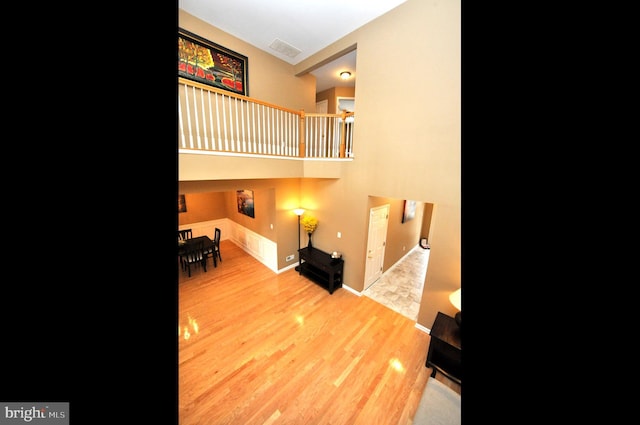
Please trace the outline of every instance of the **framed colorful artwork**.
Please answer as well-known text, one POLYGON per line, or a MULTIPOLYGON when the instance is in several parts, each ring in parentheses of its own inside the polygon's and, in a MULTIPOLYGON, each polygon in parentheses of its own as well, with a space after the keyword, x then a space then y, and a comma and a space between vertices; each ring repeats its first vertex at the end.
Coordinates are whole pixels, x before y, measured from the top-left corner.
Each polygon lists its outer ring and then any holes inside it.
POLYGON ((178 32, 178 75, 185 78, 242 95, 248 96, 248 58, 244 56, 183 29, 179 27, 178 32))
POLYGON ((254 196, 252 190, 237 190, 237 203, 238 213, 246 215, 250 217, 255 218, 254 207, 254 196))

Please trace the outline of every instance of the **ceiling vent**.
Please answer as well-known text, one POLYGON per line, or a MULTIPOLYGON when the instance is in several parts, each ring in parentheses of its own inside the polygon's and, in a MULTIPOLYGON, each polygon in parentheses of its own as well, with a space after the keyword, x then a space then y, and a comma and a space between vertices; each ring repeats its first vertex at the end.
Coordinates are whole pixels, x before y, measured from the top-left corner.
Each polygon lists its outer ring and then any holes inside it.
POLYGON ((300 50, 285 42, 276 38, 269 46, 271 48, 287 56, 292 58, 296 56, 302 52, 300 50))

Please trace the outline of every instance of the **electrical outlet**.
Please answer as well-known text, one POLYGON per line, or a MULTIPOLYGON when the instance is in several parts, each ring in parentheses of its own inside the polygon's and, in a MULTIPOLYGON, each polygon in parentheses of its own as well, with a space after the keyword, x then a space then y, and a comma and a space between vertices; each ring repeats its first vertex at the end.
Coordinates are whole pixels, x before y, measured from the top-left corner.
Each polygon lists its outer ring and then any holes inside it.
POLYGON ((286 257, 286 261, 290 261, 294 259, 294 255, 290 255, 286 257))

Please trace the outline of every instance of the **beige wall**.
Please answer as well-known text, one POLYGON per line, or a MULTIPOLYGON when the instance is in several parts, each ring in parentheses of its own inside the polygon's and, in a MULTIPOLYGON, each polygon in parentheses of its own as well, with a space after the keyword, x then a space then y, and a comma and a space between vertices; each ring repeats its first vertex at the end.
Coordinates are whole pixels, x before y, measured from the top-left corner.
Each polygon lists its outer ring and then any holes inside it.
POLYGON ((183 225, 200 222, 225 218, 227 215, 223 193, 211 192, 205 193, 185 193, 185 200, 187 211, 183 213, 178 213, 178 225, 183 225))
MULTIPOLYGON (((431 249, 423 296, 417 322, 430 329, 438 310, 454 316, 455 311, 447 296, 461 285, 461 196, 460 192, 461 140, 461 9, 459 0, 428 2, 421 0, 408 1, 293 67, 179 11, 180 26, 249 57, 249 96, 291 108, 311 111, 315 109, 315 79, 305 72, 323 60, 357 43, 357 80, 355 92, 357 103, 357 124, 354 128, 355 158, 344 170, 341 179, 331 179, 279 179, 269 182, 275 190, 276 237, 269 238, 278 241, 278 262, 297 242, 297 220, 289 209, 300 206, 312 212, 320 220, 313 237, 315 246, 326 251, 341 251, 345 260, 344 283, 359 291, 363 291, 370 197, 415 200, 433 205, 429 234, 431 249), (280 195, 280 180, 286 181, 285 195, 280 195), (273 81, 287 82, 279 86, 273 81), (339 230, 343 238, 336 238, 339 230)), ((189 193, 193 190, 217 190, 218 182, 180 182, 180 193, 189 193)), ((210 169, 223 168, 227 157, 211 157, 210 169)), ((259 188, 263 181, 255 180, 241 184, 246 189, 259 188)), ((251 159, 245 159, 246 167, 251 167, 251 159)))

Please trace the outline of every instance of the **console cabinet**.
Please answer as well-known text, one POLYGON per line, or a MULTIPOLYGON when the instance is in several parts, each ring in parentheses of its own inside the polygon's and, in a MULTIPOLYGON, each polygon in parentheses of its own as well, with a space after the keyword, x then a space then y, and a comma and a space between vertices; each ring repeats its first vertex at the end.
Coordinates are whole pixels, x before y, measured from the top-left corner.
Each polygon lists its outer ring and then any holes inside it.
POLYGON ((344 262, 343 258, 332 258, 330 254, 316 248, 305 247, 299 250, 299 257, 300 263, 298 268, 299 274, 307 277, 328 290, 330 294, 342 286, 344 262))
POLYGON ((430 343, 427 356, 426 367, 432 367, 431 377, 435 377, 437 370, 458 384, 462 384, 461 349, 461 329, 453 317, 446 315, 442 312, 438 312, 435 320, 430 332, 430 343))

